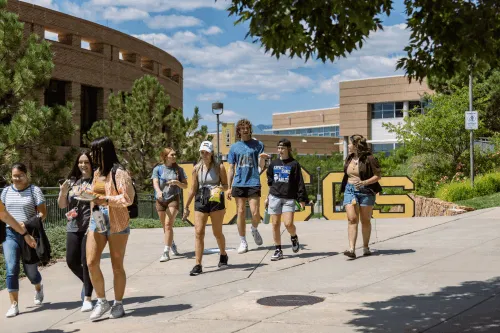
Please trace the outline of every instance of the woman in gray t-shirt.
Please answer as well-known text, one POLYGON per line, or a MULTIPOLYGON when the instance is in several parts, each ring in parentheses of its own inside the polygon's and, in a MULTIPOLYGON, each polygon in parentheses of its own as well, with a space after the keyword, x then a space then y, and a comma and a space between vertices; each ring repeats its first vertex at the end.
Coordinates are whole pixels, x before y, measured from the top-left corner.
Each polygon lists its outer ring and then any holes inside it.
POLYGON ((179 255, 173 239, 173 226, 177 215, 179 211, 181 191, 187 188, 187 177, 184 171, 176 162, 176 152, 171 148, 164 148, 160 154, 161 163, 154 168, 152 176, 154 191, 155 189, 156 208, 164 230, 164 242, 165 246, 159 262, 164 262, 170 260, 170 250, 174 255, 179 255))
POLYGON ((71 172, 68 177, 60 186, 60 190, 58 200, 58 204, 61 209, 69 208, 66 216, 68 221, 67 226, 66 259, 67 265, 76 276, 82 281, 83 285, 81 296, 83 302, 81 312, 91 312, 93 307, 91 300, 93 289, 87 264, 86 255, 87 231, 89 224, 91 212, 90 207, 90 202, 76 199, 83 191, 91 189, 93 170, 93 165, 90 153, 82 150, 76 159, 71 172))

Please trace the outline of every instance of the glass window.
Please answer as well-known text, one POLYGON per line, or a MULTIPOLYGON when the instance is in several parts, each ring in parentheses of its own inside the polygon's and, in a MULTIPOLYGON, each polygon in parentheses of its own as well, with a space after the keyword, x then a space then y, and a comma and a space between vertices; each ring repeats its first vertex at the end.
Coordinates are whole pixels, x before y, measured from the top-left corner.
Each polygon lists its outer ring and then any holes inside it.
POLYGON ((383 115, 383 111, 379 110, 381 111, 378 110, 376 111, 372 111, 372 119, 379 119, 383 118, 382 113, 383 115))
POLYGON ((396 110, 395 113, 395 117, 397 118, 401 118, 405 115, 404 114, 403 110, 396 110))
POLYGON ((383 118, 385 119, 390 118, 394 118, 394 110, 384 110, 383 113, 383 118))

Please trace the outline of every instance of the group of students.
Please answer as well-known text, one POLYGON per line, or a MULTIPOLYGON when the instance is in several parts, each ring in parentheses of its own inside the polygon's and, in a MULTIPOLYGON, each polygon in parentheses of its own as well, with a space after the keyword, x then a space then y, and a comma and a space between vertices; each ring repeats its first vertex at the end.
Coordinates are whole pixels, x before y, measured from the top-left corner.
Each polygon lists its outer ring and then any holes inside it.
MULTIPOLYGON (((176 152, 171 148, 164 148, 160 155, 161 163, 154 168, 152 175, 157 210, 163 227, 165 247, 159 261, 165 262, 178 253, 174 240, 173 225, 180 208, 182 189, 189 188, 188 196, 184 201, 184 219, 190 214, 189 207, 194 199, 195 253, 196 263, 189 275, 194 276, 203 273, 202 260, 206 225, 209 217, 220 252, 218 267, 223 268, 229 264, 222 227, 226 201, 236 200, 237 209, 237 225, 240 238, 239 255, 249 251, 246 237, 246 203, 250 206, 252 218, 251 233, 258 247, 264 243, 257 227, 262 220, 259 211, 261 193, 260 172, 265 169, 270 190, 265 202, 267 212, 271 215, 275 251, 270 260, 276 261, 283 258, 281 243, 281 220, 289 233, 294 254, 301 249, 294 221, 297 201, 304 210, 307 197, 300 164, 292 157, 291 142, 285 138, 278 141, 277 148, 278 158, 268 163, 270 156, 264 152, 264 144, 252 137, 252 124, 243 118, 236 125, 237 142, 231 146, 228 157, 229 171, 215 159, 212 142, 201 142, 199 162, 195 165, 189 186, 187 174, 176 162, 176 152)), ((92 141, 90 152, 83 151, 78 156, 68 178, 61 182, 58 200, 59 207, 68 211, 66 260, 69 268, 83 283, 81 312, 92 312, 89 318, 93 321, 101 319, 109 312, 109 318, 114 319, 126 315, 122 303, 126 282, 126 277, 123 262, 130 229, 128 208, 136 195, 130 175, 120 164, 112 141, 106 137, 92 141), (108 242, 112 266, 115 300, 112 305, 106 299, 103 274, 100 268, 100 257, 108 242), (98 301, 93 305, 91 297, 94 290, 98 301)), ((22 241, 34 248, 37 241, 26 232, 25 222, 34 216, 46 217, 45 199, 39 187, 29 184, 27 167, 17 162, 12 168, 12 185, 5 188, 1 195, 0 218, 8 224, 7 238, 3 245, 7 271, 7 287, 11 302, 6 317, 15 317, 18 313, 19 267, 22 241)), ((380 192, 380 167, 368 148, 365 138, 357 135, 350 137, 349 156, 345 162, 342 189, 348 217, 349 249, 343 253, 354 260, 359 217, 363 226, 363 255, 369 255, 370 220, 376 193, 380 192)), ((35 287, 34 305, 41 305, 44 297, 42 279, 36 264, 23 264, 27 277, 35 287)))

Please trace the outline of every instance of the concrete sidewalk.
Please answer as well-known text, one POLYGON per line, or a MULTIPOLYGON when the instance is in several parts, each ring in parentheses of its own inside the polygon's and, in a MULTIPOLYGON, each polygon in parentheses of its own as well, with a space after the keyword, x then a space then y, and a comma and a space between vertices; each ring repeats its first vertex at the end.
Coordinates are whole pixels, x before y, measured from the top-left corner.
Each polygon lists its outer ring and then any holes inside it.
MULTIPOLYGON (((184 332, 242 332, 246 333, 281 332, 378 332, 500 332, 500 208, 477 211, 453 217, 376 220, 372 233, 373 249, 378 250, 373 256, 349 261, 341 253, 347 246, 346 221, 311 221, 297 224, 302 250, 297 254, 292 254, 288 233, 283 234, 285 260, 270 262, 273 251, 271 225, 261 225, 259 229, 267 247, 256 248, 248 229, 250 252, 239 256, 234 249, 240 244, 235 225, 224 227, 227 243, 230 267, 223 270, 217 269, 218 253, 203 256, 204 274, 191 278, 188 273, 194 265, 194 228, 175 228, 175 239, 183 256, 165 263, 158 262, 162 249, 162 231, 158 229, 132 230, 125 261, 128 278, 125 301, 126 317, 118 320, 105 320, 95 323, 88 321, 89 313, 79 312, 81 283, 62 262, 42 271, 45 289, 45 301, 42 307, 33 306, 33 288, 26 279, 22 281, 20 291, 20 315, 9 320, 3 317, 9 306, 7 291, 0 292, 0 332, 7 332, 184 332), (306 305, 308 301, 317 301, 312 305, 306 305)), ((108 291, 107 298, 113 300, 111 264, 106 248, 102 263, 108 291)), ((205 244, 206 248, 216 248, 216 243, 208 226, 205 244)))

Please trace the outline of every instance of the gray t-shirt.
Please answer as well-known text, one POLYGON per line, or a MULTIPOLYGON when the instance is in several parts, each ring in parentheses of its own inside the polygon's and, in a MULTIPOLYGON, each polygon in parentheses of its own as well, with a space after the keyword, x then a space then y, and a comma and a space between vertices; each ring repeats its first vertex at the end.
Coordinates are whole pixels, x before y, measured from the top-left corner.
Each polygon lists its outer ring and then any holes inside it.
POLYGON ((91 214, 90 202, 84 201, 80 201, 76 200, 76 193, 83 191, 86 188, 91 188, 91 179, 79 179, 74 183, 72 187, 68 193, 69 211, 73 209, 77 209, 77 216, 68 221, 67 226, 67 232, 85 232, 88 228, 89 223, 91 214))
MULTIPOLYGON (((180 167, 168 167, 163 164, 159 164, 154 168, 151 179, 159 179, 159 184, 160 190, 163 191, 166 186, 168 181, 173 180, 178 180, 182 183, 187 177, 185 171, 180 167)), ((181 189, 177 186, 170 186, 171 190, 169 191, 181 194, 181 189)), ((156 199, 156 192, 155 197, 156 199)))

